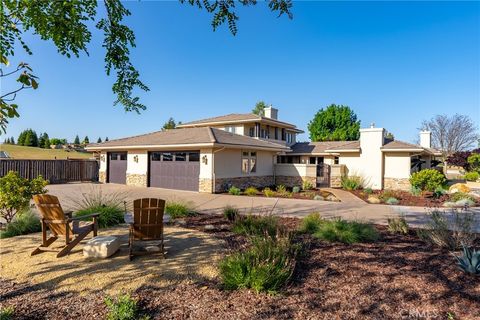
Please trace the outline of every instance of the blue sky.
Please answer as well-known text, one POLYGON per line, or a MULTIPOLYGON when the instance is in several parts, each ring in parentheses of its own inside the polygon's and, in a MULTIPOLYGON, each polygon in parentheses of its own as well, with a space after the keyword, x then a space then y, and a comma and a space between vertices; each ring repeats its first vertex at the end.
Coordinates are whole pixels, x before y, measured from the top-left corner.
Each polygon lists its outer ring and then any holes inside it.
MULTIPOLYGON (((151 91, 140 95, 148 110, 140 114, 124 112, 120 106, 113 107, 114 96, 110 89, 115 78, 104 75, 101 33, 95 32, 89 47, 90 56, 69 59, 58 54, 54 46, 31 35, 26 36, 35 55, 29 56, 19 50, 10 62, 28 61, 39 78, 39 90, 22 93, 17 99, 22 117, 11 121, 7 134, 16 138, 21 130, 31 127, 38 132, 47 131, 51 137, 73 139, 76 134, 89 136, 91 141, 107 136, 111 139, 159 130, 169 116, 184 122, 223 114, 249 112, 257 100, 264 100, 278 108, 280 120, 288 121, 307 131, 307 124, 318 109, 332 103, 350 105, 366 127, 373 122, 394 133, 397 139, 415 141, 420 121, 441 113, 452 114, 456 112, 468 115, 480 123, 480 2, 294 2, 292 21, 285 17, 278 18, 262 3, 253 7, 239 8, 238 34, 234 38, 225 26, 213 33, 210 23, 211 17, 204 11, 174 2, 126 2, 133 15, 125 21, 136 33, 138 47, 132 50, 132 59, 151 91)), ((309 139, 305 133, 299 140, 309 139)))

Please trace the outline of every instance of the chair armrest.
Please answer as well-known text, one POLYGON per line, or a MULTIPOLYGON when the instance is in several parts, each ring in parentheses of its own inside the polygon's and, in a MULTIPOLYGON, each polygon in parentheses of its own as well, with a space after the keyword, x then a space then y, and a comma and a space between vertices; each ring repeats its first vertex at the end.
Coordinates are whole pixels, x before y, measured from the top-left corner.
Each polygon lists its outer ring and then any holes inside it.
POLYGON ((43 219, 41 220, 45 223, 56 224, 65 224, 69 222, 70 220, 71 219, 61 220, 55 220, 43 219))
POLYGON ((66 217, 71 218, 73 217, 73 211, 65 211, 64 213, 66 217))
POLYGON ((101 214, 97 213, 94 213, 92 214, 79 216, 70 218, 69 221, 73 221, 82 220, 86 218, 96 218, 101 214))

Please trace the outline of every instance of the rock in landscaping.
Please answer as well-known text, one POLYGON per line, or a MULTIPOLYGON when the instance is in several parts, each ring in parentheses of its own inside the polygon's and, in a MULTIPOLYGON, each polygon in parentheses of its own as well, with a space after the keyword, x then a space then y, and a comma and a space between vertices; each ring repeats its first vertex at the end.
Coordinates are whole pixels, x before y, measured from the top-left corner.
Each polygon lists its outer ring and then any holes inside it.
POLYGON ((84 257, 91 258, 106 258, 112 255, 119 249, 120 245, 120 241, 117 237, 111 236, 98 236, 93 238, 86 243, 83 248, 83 253, 84 257))
POLYGON ((178 219, 177 221, 176 219, 174 223, 177 225, 182 226, 186 225, 186 221, 183 219, 178 219))
POLYGON ((313 199, 314 200, 318 200, 322 201, 325 200, 323 196, 319 195, 315 195, 313 199))
POLYGON ((449 191, 450 195, 451 194, 458 192, 464 193, 468 193, 471 191, 469 187, 465 184, 463 183, 457 183, 450 186, 449 191))
POLYGON ((474 205, 476 203, 470 199, 463 199, 456 201, 455 204, 458 207, 466 207, 464 206, 470 207, 474 205))
POLYGON ((455 202, 447 201, 448 202, 444 202, 442 206, 444 207, 451 208, 456 207, 456 206, 455 202))
POLYGON ((215 230, 215 226, 210 224, 209 225, 205 225, 204 228, 205 231, 211 231, 215 230))
POLYGON ((381 202, 381 201, 378 197, 374 196, 369 196, 367 200, 367 202, 369 202, 371 204, 380 204, 381 202))

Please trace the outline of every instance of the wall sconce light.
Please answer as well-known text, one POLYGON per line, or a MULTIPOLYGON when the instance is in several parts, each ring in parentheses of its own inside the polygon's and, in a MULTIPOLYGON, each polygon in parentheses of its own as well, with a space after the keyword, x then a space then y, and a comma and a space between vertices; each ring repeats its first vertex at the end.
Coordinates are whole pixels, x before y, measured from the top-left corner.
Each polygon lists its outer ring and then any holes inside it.
POLYGON ((202 158, 202 163, 204 164, 208 164, 208 160, 207 155, 204 155, 202 158))
POLYGON ((133 158, 134 162, 138 163, 139 160, 138 155, 135 155, 133 158))

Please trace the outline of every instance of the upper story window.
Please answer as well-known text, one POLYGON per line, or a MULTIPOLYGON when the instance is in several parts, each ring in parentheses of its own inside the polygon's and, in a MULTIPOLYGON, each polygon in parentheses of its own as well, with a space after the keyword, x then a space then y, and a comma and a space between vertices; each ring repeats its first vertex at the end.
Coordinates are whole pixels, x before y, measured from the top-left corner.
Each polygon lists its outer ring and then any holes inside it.
POLYGON ((249 135, 250 137, 254 137, 255 133, 255 129, 254 127, 250 127, 249 130, 249 135))
POLYGON ((294 141, 294 133, 290 132, 286 132, 285 135, 285 139, 287 143, 293 143, 294 141))
POLYGON ((335 157, 334 158, 334 164, 339 164, 339 157, 337 156, 335 157))
POLYGON ((225 129, 225 131, 233 133, 236 133, 236 127, 234 126, 226 126, 225 129))
POLYGON ((257 153, 254 151, 242 151, 242 173, 244 174, 255 173, 256 171, 257 153))
POLYGON ((264 128, 260 129, 260 138, 267 138, 267 133, 266 129, 262 129, 264 128))

